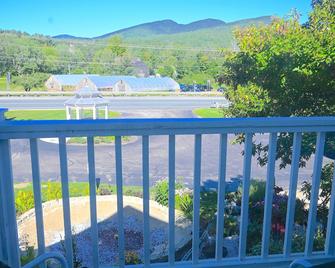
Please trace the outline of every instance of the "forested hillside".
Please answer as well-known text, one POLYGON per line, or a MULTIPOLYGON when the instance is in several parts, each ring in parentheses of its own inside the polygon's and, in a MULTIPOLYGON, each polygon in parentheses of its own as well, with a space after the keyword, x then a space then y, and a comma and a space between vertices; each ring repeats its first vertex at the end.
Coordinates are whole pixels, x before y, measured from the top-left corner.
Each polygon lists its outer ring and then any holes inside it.
POLYGON ((233 37, 234 30, 246 26, 254 25, 259 26, 270 22, 271 17, 262 17, 254 19, 246 20, 233 23, 228 23, 212 20, 205 20, 182 26, 173 22, 176 29, 171 29, 171 20, 168 25, 156 23, 152 25, 145 24, 121 30, 116 33, 107 34, 104 38, 87 39, 81 38, 55 38, 39 35, 30 35, 23 32, 0 30, 0 77, 4 77, 9 71, 12 77, 12 88, 21 89, 27 89, 42 88, 45 80, 50 74, 65 73, 80 73, 138 75, 143 73, 143 67, 149 75, 171 76, 181 83, 191 84, 196 83, 206 84, 209 79, 214 86, 223 60, 222 55, 224 51, 234 50, 238 49, 233 37), (142 34, 150 28, 151 34, 142 34), (162 29, 166 26, 170 28, 162 29))

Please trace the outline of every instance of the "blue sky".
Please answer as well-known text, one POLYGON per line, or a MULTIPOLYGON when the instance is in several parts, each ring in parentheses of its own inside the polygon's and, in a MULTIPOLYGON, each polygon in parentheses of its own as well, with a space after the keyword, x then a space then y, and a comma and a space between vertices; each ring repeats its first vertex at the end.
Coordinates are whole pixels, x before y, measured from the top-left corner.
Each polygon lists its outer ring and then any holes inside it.
POLYGON ((0 29, 11 29, 25 31, 32 34, 37 33, 49 35, 55 35, 65 33, 78 36, 87 37, 97 36, 123 28, 146 22, 165 19, 172 19, 179 23, 188 23, 197 20, 208 18, 214 18, 223 20, 227 22, 248 18, 269 15, 285 16, 292 8, 297 8, 302 15, 302 22, 306 21, 308 14, 311 9, 310 0, 1 0, 0 29))

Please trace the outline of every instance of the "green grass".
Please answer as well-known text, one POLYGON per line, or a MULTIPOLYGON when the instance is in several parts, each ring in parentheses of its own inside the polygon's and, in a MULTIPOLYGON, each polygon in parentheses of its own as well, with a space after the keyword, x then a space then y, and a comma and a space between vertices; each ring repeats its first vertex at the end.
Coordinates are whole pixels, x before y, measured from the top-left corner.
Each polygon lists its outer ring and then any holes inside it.
MULTIPOLYGON (((33 187, 32 183, 25 183, 23 184, 19 183, 14 185, 16 210, 18 216, 25 212, 34 207, 33 187)), ((58 200, 62 198, 61 182, 41 182, 42 202, 45 202, 53 200, 58 200)), ((69 193, 70 197, 89 196, 89 182, 69 182, 69 193)), ((127 196, 131 196, 142 197, 143 193, 142 186, 123 186, 123 193, 127 196)), ((101 183, 97 192, 98 195, 105 195, 116 194, 116 186, 105 183, 101 183)), ((153 188, 150 188, 150 195, 153 196, 153 188)))
MULTIPOLYGON (((63 110, 12 110, 7 112, 6 115, 6 119, 23 120, 65 120, 66 118, 66 114, 65 109, 61 109, 63 110)), ((109 117, 111 118, 120 116, 120 113, 114 111, 110 111, 109 113, 109 117)), ((85 111, 84 116, 87 117, 92 116, 92 112, 90 111, 85 111)), ((104 115, 104 111, 99 111, 99 115, 102 119, 104 115)))
POLYGON ((0 90, 6 90, 6 77, 0 77, 0 90))
MULTIPOLYGON (((115 139, 115 137, 113 136, 97 136, 95 137, 94 138, 94 143, 97 144, 105 144, 114 143, 115 139)), ((85 144, 87 143, 87 139, 84 137, 73 137, 68 140, 68 143, 73 144, 85 144)), ((123 136, 122 139, 123 142, 127 142, 130 141, 130 137, 126 136, 123 136)))
MULTIPOLYGON (((69 193, 70 197, 86 196, 89 195, 89 183, 87 182, 69 182, 69 193)), ((59 182, 43 182, 41 183, 42 195, 42 199, 44 202, 50 200, 47 200, 46 193, 48 187, 49 187, 56 190, 57 189, 61 189, 61 183, 59 182)), ((33 191, 33 187, 32 183, 28 183, 23 187, 20 186, 20 183, 16 184, 14 184, 14 187, 15 195, 20 192, 26 192, 33 191)), ((138 194, 142 194, 142 186, 123 186, 124 195, 127 192, 137 193, 138 194)), ((112 194, 116 194, 116 186, 105 183, 101 183, 99 188, 109 188, 112 194)))
POLYGON ((221 118, 226 117, 225 114, 226 116, 225 110, 222 108, 199 108, 194 110, 193 109, 193 113, 198 116, 204 118, 221 118))
MULTIPOLYGON (((5 76, 1 77, 0 78, 0 91, 7 91, 7 87, 6 78, 5 76)), ((10 83, 10 91, 22 91, 24 90, 22 86, 19 86, 13 83, 10 83)))

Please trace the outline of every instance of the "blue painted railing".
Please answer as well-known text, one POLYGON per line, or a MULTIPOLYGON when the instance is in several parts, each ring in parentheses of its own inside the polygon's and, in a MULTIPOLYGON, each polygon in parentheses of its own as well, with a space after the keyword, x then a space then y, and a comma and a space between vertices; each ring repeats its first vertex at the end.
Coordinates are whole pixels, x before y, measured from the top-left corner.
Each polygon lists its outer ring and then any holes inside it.
POLYGON ((42 256, 46 253, 44 239, 43 210, 42 212, 38 145, 37 138, 55 137, 59 138, 59 150, 62 190, 66 256, 68 266, 73 267, 72 261, 73 257, 69 197, 66 137, 83 136, 88 138, 87 148, 90 192, 91 233, 93 246, 93 267, 99 267, 96 196, 95 183, 94 136, 115 136, 115 149, 119 244, 119 266, 123 268, 125 260, 124 252, 123 201, 122 151, 121 136, 142 136, 143 200, 144 230, 144 264, 139 266, 155 266, 166 267, 170 266, 191 267, 247 267, 253 265, 268 267, 278 264, 287 264, 296 258, 303 257, 310 259, 330 258, 335 256, 335 179, 333 182, 328 221, 328 227, 324 252, 313 252, 313 242, 316 224, 316 215, 326 132, 335 132, 335 117, 293 118, 209 119, 127 119, 64 121, 0 121, 0 193, 1 197, 0 216, 0 236, 1 240, 0 259, 11 267, 20 267, 20 259, 14 197, 10 143, 11 139, 30 139, 31 160, 37 228, 38 255, 42 256), (167 135, 169 139, 169 207, 168 262, 164 264, 150 264, 149 215, 149 151, 150 137, 154 135, 167 135), (179 262, 175 260, 174 208, 175 184, 175 140, 177 135, 195 135, 193 205, 192 260, 188 262, 179 262), (210 260, 199 260, 199 235, 200 192, 202 149, 202 138, 203 134, 220 134, 220 158, 218 163, 219 173, 216 242, 215 258, 210 260), (238 258, 222 258, 224 224, 224 208, 227 148, 227 134, 245 133, 243 175, 243 184, 238 258), (252 152, 252 138, 254 133, 269 133, 269 145, 265 202, 261 255, 252 257, 246 256, 246 244, 248 223, 249 195, 252 152), (277 139, 278 132, 294 132, 293 150, 284 246, 283 254, 270 255, 269 248, 277 139), (317 140, 312 181, 312 189, 307 229, 305 253, 291 254, 291 243, 293 230, 298 171, 302 136, 303 132, 313 132, 317 134, 317 140))

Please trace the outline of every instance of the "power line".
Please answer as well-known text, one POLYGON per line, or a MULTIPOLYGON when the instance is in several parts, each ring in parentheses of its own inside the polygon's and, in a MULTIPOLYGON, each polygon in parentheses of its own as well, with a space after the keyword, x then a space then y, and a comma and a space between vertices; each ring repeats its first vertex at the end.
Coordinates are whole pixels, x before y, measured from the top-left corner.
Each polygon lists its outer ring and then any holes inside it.
MULTIPOLYGON (((7 63, 12 60, 18 60, 23 63, 25 61, 33 62, 38 63, 48 62, 53 63, 58 66, 71 64, 72 65, 83 65, 87 64, 96 65, 100 65, 118 67, 122 66, 123 67, 133 67, 133 63, 118 64, 109 62, 105 62, 85 61, 78 61, 60 60, 40 59, 24 57, 14 58, 15 57, 1 56, 0 54, 0 62, 7 63)), ((197 66, 189 67, 183 66, 182 69, 195 69, 200 66, 197 66)))
MULTIPOLYGON (((159 50, 164 50, 179 51, 200 52, 210 52, 215 53, 220 52, 221 48, 206 48, 208 49, 189 47, 179 47, 163 46, 145 45, 125 44, 124 44, 117 45, 122 48, 134 49, 138 49, 159 50)), ((91 43, 87 42, 87 43, 75 41, 75 42, 72 41, 68 43, 61 43, 59 42, 58 45, 64 45, 71 46, 71 44, 75 44, 84 46, 85 44, 90 46, 97 47, 105 47, 111 44, 106 43, 104 44, 102 43, 91 43)), ((23 44, 18 45, 10 43, 6 43, 11 46, 24 47, 43 48, 50 47, 54 47, 52 46, 37 46, 33 45, 23 44)))

